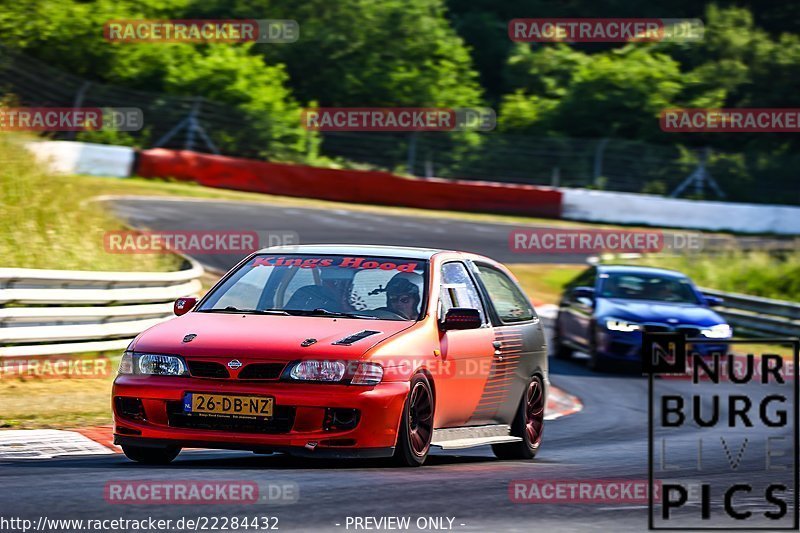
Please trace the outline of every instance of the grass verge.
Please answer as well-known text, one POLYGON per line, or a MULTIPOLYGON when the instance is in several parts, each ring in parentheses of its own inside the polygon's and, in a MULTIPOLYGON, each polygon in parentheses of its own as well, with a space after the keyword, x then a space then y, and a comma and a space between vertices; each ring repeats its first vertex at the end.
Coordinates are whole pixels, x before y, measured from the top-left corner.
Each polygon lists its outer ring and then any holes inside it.
POLYGON ((53 175, 44 171, 22 145, 24 138, 0 134, 0 256, 1 266, 6 267, 109 271, 166 271, 179 269, 181 259, 172 255, 130 255, 110 254, 105 251, 103 238, 106 231, 124 229, 124 224, 106 212, 104 205, 85 201, 96 193, 92 183, 69 176, 53 175))
POLYGON ((512 264, 506 265, 515 275, 528 296, 536 303, 557 304, 565 285, 581 272, 586 269, 588 265, 560 264, 512 264))
POLYGON ((13 429, 31 429, 84 427, 111 423, 111 387, 118 364, 120 354, 116 353, 106 354, 85 354, 63 357, 71 359, 92 359, 105 356, 108 360, 108 374, 96 377, 20 377, 10 373, 0 374, 0 428, 13 429))
POLYGON ((637 264, 673 269, 685 273, 699 286, 724 291, 792 301, 800 301, 800 251, 778 254, 759 251, 732 251, 713 255, 697 254, 677 255, 673 256, 656 254, 645 256, 634 261, 637 264))

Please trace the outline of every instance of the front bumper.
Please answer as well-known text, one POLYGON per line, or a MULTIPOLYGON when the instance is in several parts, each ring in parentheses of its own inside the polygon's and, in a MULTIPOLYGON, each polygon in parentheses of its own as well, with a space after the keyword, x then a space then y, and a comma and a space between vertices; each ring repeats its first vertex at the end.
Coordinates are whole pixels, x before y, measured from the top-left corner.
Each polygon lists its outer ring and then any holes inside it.
POLYGON ((357 456, 390 456, 396 442, 400 418, 409 387, 407 382, 385 382, 373 387, 279 382, 248 382, 208 379, 126 375, 117 377, 113 386, 114 436, 116 443, 144 446, 170 446, 252 450, 261 452, 286 451, 298 454, 340 457, 357 456), (274 396, 275 420, 264 427, 195 427, 187 427, 175 407, 182 403, 185 392, 267 396, 274 396), (356 409, 359 413, 358 423, 351 429, 323 429, 326 410, 330 409, 356 409), (142 417, 132 417, 121 410, 118 398, 141 399, 142 417))
MULTIPOLYGON (((602 357, 622 361, 640 361, 643 336, 641 331, 627 332, 620 332, 601 329, 597 336, 597 354, 602 357)), ((716 353, 727 354, 729 344, 724 340, 713 340, 714 342, 691 343, 691 341, 687 343, 687 353, 695 353, 701 356, 706 356, 716 353)), ((702 336, 697 338, 706 341, 702 336)))

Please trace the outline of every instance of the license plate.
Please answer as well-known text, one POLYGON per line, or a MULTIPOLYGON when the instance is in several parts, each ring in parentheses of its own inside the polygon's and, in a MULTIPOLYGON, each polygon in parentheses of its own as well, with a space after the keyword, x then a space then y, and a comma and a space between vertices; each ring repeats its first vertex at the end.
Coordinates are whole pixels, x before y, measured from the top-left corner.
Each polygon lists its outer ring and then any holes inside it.
POLYGON ((184 400, 184 412, 199 413, 269 417, 273 416, 274 398, 257 396, 241 396, 195 393, 186 393, 184 400))

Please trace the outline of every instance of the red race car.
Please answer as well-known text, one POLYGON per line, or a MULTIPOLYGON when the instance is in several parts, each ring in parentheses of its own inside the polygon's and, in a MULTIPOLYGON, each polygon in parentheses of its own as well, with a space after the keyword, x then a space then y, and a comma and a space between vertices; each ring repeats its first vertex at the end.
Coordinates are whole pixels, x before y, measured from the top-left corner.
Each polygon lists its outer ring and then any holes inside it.
POLYGON ((185 447, 251 450, 260 453, 282 452, 315 457, 392 457, 403 465, 416 466, 424 463, 431 446, 454 449, 489 444, 499 458, 532 459, 540 447, 548 382, 545 337, 538 315, 508 270, 491 259, 470 253, 399 247, 347 245, 306 245, 262 250, 246 258, 222 278, 200 301, 183 297, 175 303, 176 318, 146 330, 133 341, 123 355, 113 388, 114 438, 129 458, 146 463, 169 463, 185 447))

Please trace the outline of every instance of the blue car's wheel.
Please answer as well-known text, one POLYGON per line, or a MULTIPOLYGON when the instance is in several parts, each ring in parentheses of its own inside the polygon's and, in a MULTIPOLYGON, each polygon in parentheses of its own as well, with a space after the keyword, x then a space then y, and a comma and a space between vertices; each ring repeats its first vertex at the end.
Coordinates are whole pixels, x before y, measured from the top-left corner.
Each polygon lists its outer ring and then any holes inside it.
POLYGON ((598 353, 597 344, 597 333, 596 324, 592 323, 588 332, 588 336, 589 354, 590 358, 587 363, 588 368, 597 372, 604 372, 609 369, 609 365, 607 359, 603 357, 598 353))
POLYGON ((557 359, 567 360, 571 358, 572 354, 572 349, 563 342, 563 337, 561 329, 560 312, 556 319, 554 330, 553 347, 553 356, 557 359))

